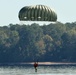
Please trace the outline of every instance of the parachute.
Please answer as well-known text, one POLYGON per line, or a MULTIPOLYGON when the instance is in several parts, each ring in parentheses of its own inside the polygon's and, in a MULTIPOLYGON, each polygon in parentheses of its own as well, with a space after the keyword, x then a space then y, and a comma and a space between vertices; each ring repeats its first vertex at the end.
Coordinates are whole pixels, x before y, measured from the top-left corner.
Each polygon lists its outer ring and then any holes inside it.
POLYGON ((33 6, 26 6, 22 8, 19 12, 18 16, 20 21, 49 21, 53 22, 57 21, 57 15, 54 10, 44 5, 37 5, 33 6))

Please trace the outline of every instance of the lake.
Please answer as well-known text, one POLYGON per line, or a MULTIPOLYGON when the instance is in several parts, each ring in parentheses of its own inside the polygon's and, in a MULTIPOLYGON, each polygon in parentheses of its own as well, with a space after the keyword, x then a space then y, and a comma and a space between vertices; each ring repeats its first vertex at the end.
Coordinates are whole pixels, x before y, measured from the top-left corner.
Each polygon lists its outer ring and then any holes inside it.
POLYGON ((0 75, 45 75, 43 74, 48 75, 75 75, 76 73, 76 66, 72 66, 68 65, 63 66, 59 65, 61 66, 58 65, 53 66, 55 65, 53 65, 49 66, 51 65, 43 66, 38 66, 37 71, 36 73, 35 70, 33 66, 33 65, 29 66, 0 66, 0 75))

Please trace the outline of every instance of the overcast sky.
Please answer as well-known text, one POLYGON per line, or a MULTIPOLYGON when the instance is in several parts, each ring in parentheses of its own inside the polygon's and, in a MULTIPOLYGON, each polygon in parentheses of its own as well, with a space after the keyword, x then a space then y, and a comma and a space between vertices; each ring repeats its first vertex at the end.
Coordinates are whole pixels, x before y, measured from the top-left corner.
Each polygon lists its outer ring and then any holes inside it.
POLYGON ((18 18, 18 14, 20 9, 25 6, 31 5, 35 5, 40 4, 48 6, 51 8, 53 8, 56 12, 58 17, 57 21, 59 21, 63 23, 70 22, 75 22, 76 20, 76 0, 0 0, 0 26, 7 25, 9 25, 11 23, 15 24, 19 24, 20 22, 18 18))

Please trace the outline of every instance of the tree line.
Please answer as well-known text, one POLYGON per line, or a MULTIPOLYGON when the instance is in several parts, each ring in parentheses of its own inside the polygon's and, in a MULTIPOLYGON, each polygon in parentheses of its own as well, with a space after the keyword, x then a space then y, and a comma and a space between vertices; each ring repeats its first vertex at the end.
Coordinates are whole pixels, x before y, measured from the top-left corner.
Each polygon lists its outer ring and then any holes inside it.
POLYGON ((61 62, 76 62, 76 22, 68 23, 62 24, 64 23, 58 22, 54 23, 51 23, 47 25, 44 25, 40 26, 39 24, 35 23, 34 23, 30 25, 22 24, 24 25, 16 24, 10 24, 7 26, 0 27, 0 63, 10 63, 25 62, 29 62, 37 60, 41 61, 45 61, 46 63, 46 61, 61 62))

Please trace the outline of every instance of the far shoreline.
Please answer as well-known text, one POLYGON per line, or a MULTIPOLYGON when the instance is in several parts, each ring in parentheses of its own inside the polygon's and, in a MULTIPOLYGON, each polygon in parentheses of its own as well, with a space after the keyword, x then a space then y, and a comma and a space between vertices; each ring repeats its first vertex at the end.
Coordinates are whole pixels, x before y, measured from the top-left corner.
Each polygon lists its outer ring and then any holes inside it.
MULTIPOLYGON (((72 66, 70 65, 75 66, 76 66, 76 62, 38 62, 38 65, 41 66, 49 66, 47 65, 52 66, 68 66, 66 65, 72 66)), ((21 63, 0 63, 0 66, 33 66, 34 62, 23 62, 21 63)))

